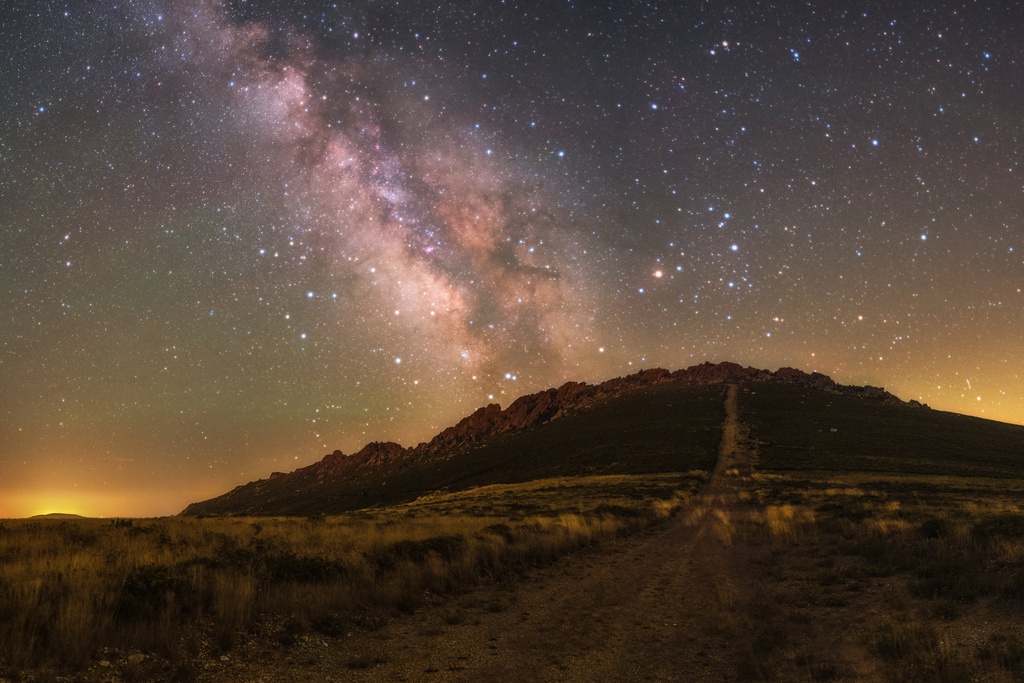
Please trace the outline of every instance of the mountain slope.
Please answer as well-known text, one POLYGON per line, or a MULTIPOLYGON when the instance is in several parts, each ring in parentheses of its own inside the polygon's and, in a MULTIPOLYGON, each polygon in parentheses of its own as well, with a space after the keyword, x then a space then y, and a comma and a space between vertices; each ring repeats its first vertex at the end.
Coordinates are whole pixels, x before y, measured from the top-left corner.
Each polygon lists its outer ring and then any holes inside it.
POLYGON ((313 465, 246 484, 211 500, 188 505, 183 515, 293 515, 329 513, 407 501, 439 489, 454 490, 495 483, 510 483, 552 476, 605 473, 679 472, 713 467, 722 421, 722 383, 780 384, 805 387, 815 392, 883 405, 908 405, 878 387, 843 387, 824 375, 785 368, 772 372, 729 363, 703 364, 674 372, 655 368, 595 385, 574 382, 518 398, 503 411, 496 403, 483 407, 425 443, 409 449, 394 443, 370 443, 352 456, 336 451, 313 465))
POLYGON ((713 464, 722 422, 722 386, 675 384, 644 387, 600 402, 534 428, 513 434, 497 434, 442 451, 395 450, 395 444, 371 444, 353 456, 330 455, 314 465, 241 486, 219 497, 186 507, 184 515, 302 515, 331 513, 409 501, 439 490, 455 491, 488 484, 521 482, 550 477, 581 474, 613 474, 651 472, 686 472, 696 469, 709 469, 713 464))
POLYGON ((820 393, 799 384, 745 385, 740 398, 741 411, 760 454, 758 467, 759 471, 822 471, 1002 478, 1024 477, 1024 427, 941 411, 917 409, 908 404, 860 400, 849 395, 820 393))

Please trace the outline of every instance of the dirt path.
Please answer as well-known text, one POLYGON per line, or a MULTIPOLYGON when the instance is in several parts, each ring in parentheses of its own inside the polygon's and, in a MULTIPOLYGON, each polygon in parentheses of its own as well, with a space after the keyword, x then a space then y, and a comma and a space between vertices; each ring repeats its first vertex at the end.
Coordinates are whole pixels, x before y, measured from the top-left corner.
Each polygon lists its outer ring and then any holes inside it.
POLYGON ((332 643, 315 638, 268 666, 254 664, 250 672, 242 662, 227 667, 216 680, 279 681, 295 680, 452 681, 506 680, 511 681, 707 681, 736 680, 729 639, 740 632, 733 607, 747 581, 745 546, 730 544, 730 519, 744 473, 749 473, 754 455, 745 447, 745 433, 737 412, 737 386, 729 386, 719 459, 708 487, 689 512, 646 534, 616 542, 611 548, 564 559, 554 566, 532 572, 515 585, 483 587, 393 623, 375 633, 357 632, 332 643))
POLYGON ((752 473, 757 453, 748 444, 748 431, 739 419, 738 402, 738 386, 733 384, 729 386, 725 402, 726 417, 723 426, 722 440, 720 445, 719 452, 711 483, 716 487, 720 487, 726 484, 727 477, 739 475, 747 476, 752 473))

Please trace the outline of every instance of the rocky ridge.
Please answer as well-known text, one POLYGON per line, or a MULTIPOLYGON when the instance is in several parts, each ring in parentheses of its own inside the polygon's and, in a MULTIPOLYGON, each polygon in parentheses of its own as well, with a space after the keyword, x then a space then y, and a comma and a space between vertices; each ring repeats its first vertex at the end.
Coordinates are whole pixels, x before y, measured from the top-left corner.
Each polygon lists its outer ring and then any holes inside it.
MULTIPOLYGON (((804 385, 824 392, 856 396, 869 400, 903 403, 900 399, 880 387, 840 385, 826 375, 785 367, 773 372, 728 362, 705 363, 681 370, 649 369, 593 385, 581 382, 568 382, 558 387, 519 397, 504 409, 496 403, 481 407, 455 425, 444 430, 427 442, 408 448, 392 442, 371 442, 354 454, 347 455, 338 449, 311 465, 286 473, 274 472, 269 477, 240 486, 214 500, 227 501, 258 496, 270 490, 295 486, 306 488, 334 480, 372 471, 387 463, 413 463, 449 458, 494 437, 524 432, 588 407, 596 402, 645 387, 668 382, 683 382, 707 384, 734 382, 776 382, 804 385)), ((210 501, 190 504, 181 514, 190 515, 202 513, 210 501)))

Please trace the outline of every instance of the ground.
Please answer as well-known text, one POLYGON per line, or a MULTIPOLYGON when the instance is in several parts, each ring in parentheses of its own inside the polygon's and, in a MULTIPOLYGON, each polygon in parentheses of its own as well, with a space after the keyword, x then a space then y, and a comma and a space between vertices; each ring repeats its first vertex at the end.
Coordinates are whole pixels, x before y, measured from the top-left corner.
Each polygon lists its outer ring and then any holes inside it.
MULTIPOLYGON (((636 532, 571 546, 571 553, 490 574, 473 571, 467 580, 430 592, 417 588, 407 607, 384 610, 358 602, 355 617, 318 626, 307 609, 307 624, 287 610, 239 624, 221 650, 203 638, 175 664, 167 666, 138 652, 110 650, 109 659, 65 680, 111 683, 150 680, 157 674, 174 680, 231 683, 331 681, 898 681, 1024 681, 1024 495, 1019 476, 1004 476, 1021 461, 1016 434, 977 426, 979 436, 996 444, 970 456, 971 433, 924 412, 907 412, 895 425, 921 421, 905 438, 879 426, 865 434, 866 417, 889 409, 876 403, 783 387, 730 385, 725 393, 720 445, 711 474, 696 472, 670 518, 636 532), (771 414, 780 405, 798 406, 802 420, 771 414)), ((349 525, 360 539, 380 528, 405 528, 450 512, 457 525, 478 513, 507 521, 529 509, 529 496, 542 494, 564 506, 581 497, 580 486, 603 503, 614 493, 647 504, 650 494, 611 476, 552 478, 520 485, 484 487, 449 495, 426 517, 420 502, 349 525)), ((334 527, 322 521, 284 520, 277 525, 311 534, 302 547, 335 547, 323 540, 334 527)), ((156 532, 126 524, 111 528, 130 539, 148 538, 156 532)), ((301 607, 323 595, 323 583, 305 585, 301 607)), ((252 535, 259 521, 213 520, 252 535)), ((655 491, 680 475, 655 474, 649 482, 655 491)), ((685 456, 660 442, 657 458, 685 456)), ((381 595, 380 584, 370 582, 367 596, 381 595)))
POLYGON ((209 673, 209 680, 280 681, 335 680, 412 681, 425 679, 442 681, 514 680, 519 681, 734 680, 736 668, 726 632, 738 626, 732 613, 738 601, 758 582, 750 574, 751 548, 728 542, 729 521, 742 500, 756 456, 746 440, 737 409, 737 386, 731 386, 726 400, 727 416, 717 465, 708 486, 693 509, 651 532, 571 557, 512 582, 482 587, 372 632, 355 631, 336 644, 315 637, 295 651, 275 656, 269 665, 260 664, 257 672, 240 662, 209 673))

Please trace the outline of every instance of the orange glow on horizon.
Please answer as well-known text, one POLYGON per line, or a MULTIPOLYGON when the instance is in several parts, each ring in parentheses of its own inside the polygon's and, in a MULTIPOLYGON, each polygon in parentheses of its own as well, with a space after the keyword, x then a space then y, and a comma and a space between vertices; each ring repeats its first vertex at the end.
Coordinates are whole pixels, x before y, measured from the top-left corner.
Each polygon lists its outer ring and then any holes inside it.
POLYGON ((0 503, 0 519, 16 519, 57 513, 78 515, 83 517, 100 518, 129 517, 159 517, 177 514, 191 501, 183 502, 179 501, 180 496, 163 496, 145 492, 138 492, 116 496, 97 492, 50 490, 35 492, 22 492, 3 496, 0 503))

